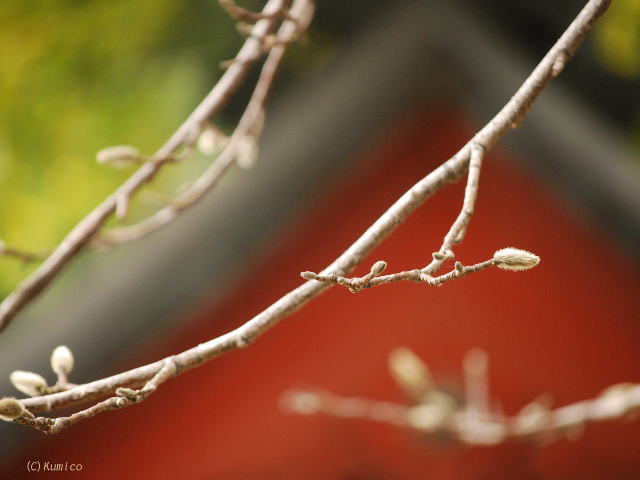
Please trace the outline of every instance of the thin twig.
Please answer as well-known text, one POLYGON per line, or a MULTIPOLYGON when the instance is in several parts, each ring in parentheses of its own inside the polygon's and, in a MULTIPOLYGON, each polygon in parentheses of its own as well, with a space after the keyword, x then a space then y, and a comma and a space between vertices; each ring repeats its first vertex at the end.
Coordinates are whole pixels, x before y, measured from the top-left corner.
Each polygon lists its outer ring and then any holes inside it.
MULTIPOLYGON (((220 111, 245 78, 250 68, 263 54, 263 44, 257 37, 262 37, 275 28, 277 17, 259 20, 253 30, 254 35, 248 37, 235 59, 210 92, 200 104, 189 116, 163 146, 113 193, 76 225, 45 261, 8 296, 0 305, 0 331, 6 328, 15 315, 46 288, 50 283, 66 266, 91 240, 114 212, 119 203, 123 214, 127 200, 144 185, 150 182, 164 165, 172 161, 179 149, 195 141, 207 121, 220 111)), ((266 15, 282 11, 287 5, 286 0, 268 0, 263 10, 266 15)))
POLYGON ((302 272, 301 276, 306 279, 345 286, 353 293, 379 285, 403 281, 424 282, 434 286, 439 286, 449 280, 482 270, 493 265, 491 261, 484 262, 470 267, 464 267, 460 262, 456 262, 456 268, 447 274, 434 278, 433 275, 443 264, 447 260, 455 257, 452 248, 455 243, 460 243, 464 237, 468 225, 473 215, 477 197, 481 165, 485 150, 480 145, 473 145, 471 148, 467 182, 462 209, 446 235, 438 252, 433 253, 433 262, 422 269, 409 270, 383 276, 379 275, 386 266, 386 262, 380 261, 375 264, 370 273, 362 277, 354 277, 348 278, 334 274, 326 275, 321 275, 308 271, 302 272), (374 267, 379 264, 384 264, 384 268, 378 272, 374 272, 374 267))
POLYGON ((5 256, 14 258, 26 263, 39 262, 45 259, 49 253, 48 251, 34 252, 29 251, 12 247, 6 245, 4 241, 0 240, 0 256, 5 256))
POLYGON ((384 284, 401 281, 424 282, 431 286, 440 286, 450 280, 463 277, 469 274, 484 270, 495 265, 493 259, 492 259, 470 266, 465 266, 460 262, 456 262, 454 269, 447 273, 439 276, 434 277, 419 269, 404 271, 392 274, 381 276, 372 276, 368 274, 362 277, 352 277, 348 278, 333 274, 318 274, 310 271, 302 272, 301 276, 308 280, 313 280, 333 285, 341 285, 347 287, 351 292, 355 293, 361 290, 384 284))
POLYGON ((292 6, 291 15, 299 20, 295 22, 287 20, 283 23, 276 36, 284 41, 273 46, 264 64, 252 96, 241 118, 228 143, 212 164, 208 168, 191 186, 168 205, 139 223, 124 227, 114 228, 99 235, 94 242, 101 247, 110 247, 138 240, 149 235, 170 223, 181 213, 198 202, 210 191, 215 187, 224 175, 233 165, 236 160, 240 144, 252 133, 252 129, 259 119, 278 68, 285 54, 288 42, 283 40, 291 39, 301 24, 305 29, 308 24, 313 10, 310 2, 299 1, 292 6))
POLYGON ((596 398, 553 409, 545 402, 537 400, 527 405, 517 415, 507 416, 498 410, 490 408, 486 370, 487 361, 485 352, 476 350, 469 353, 465 361, 465 403, 457 404, 449 394, 437 388, 415 405, 403 405, 364 398, 344 397, 321 390, 294 390, 283 395, 283 406, 290 411, 308 415, 321 413, 336 417, 362 419, 385 423, 414 430, 432 440, 454 442, 466 445, 494 445, 511 441, 549 441, 567 437, 573 439, 590 423, 629 418, 640 411, 640 385, 624 383, 609 387, 596 398))
POLYGON ((277 11, 269 13, 261 12, 254 12, 239 6, 232 0, 219 0, 220 5, 233 19, 246 21, 252 23, 254 23, 262 19, 272 19, 281 16, 292 20, 294 16, 290 15, 285 7, 277 11))
MULTIPOLYGON (((523 115, 544 88, 551 77, 551 68, 561 52, 573 53, 609 4, 608 0, 590 0, 584 8, 515 94, 492 120, 468 143, 454 156, 417 183, 396 201, 375 223, 340 256, 320 274, 345 276, 350 272, 404 220, 433 194, 465 173, 473 144, 480 144, 487 151, 507 132, 515 119, 523 115)), ((273 304, 241 326, 228 333, 173 356, 178 371, 182 372, 200 365, 216 357, 237 349, 246 347, 282 319, 290 315, 330 287, 327 283, 308 281, 285 295, 273 304)), ((67 406, 83 403, 112 394, 117 388, 141 386, 166 365, 164 359, 151 364, 83 385, 68 391, 21 400, 23 405, 32 412, 51 411, 67 406)), ((634 405, 640 405, 640 387, 633 398, 634 405)))

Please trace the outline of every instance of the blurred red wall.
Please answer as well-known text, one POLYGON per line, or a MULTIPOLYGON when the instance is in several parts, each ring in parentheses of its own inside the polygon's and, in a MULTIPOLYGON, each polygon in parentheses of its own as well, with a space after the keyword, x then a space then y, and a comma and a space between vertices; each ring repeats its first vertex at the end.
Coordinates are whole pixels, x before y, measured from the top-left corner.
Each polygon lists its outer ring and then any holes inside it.
MULTIPOLYGON (((442 381, 456 381, 464 352, 478 345, 489 352, 491 390, 511 414, 543 392, 550 393, 558 406, 594 396, 613 382, 640 381, 640 328, 639 275, 607 235, 575 213, 563 196, 525 171, 502 150, 489 155, 482 174, 478 207, 465 241, 457 250, 459 260, 468 264, 490 258, 494 250, 508 246, 524 247, 542 256, 541 266, 527 273, 513 273, 492 269, 436 288, 407 283, 383 286, 354 295, 342 288, 334 288, 279 325, 246 350, 229 354, 163 385, 160 391, 140 406, 98 416, 51 438, 29 431, 31 449, 12 461, 6 478, 28 477, 26 460, 83 463, 83 471, 74 478, 369 479, 599 479, 640 478, 640 420, 589 426, 575 442, 563 440, 544 446, 518 444, 495 447, 463 448, 432 444, 405 430, 360 420, 299 416, 283 412, 278 405, 281 394, 291 387, 317 386, 341 394, 404 402, 386 371, 388 351, 404 344, 420 355, 442 381)), ((136 365, 177 352, 236 327, 300 283, 299 271, 321 269, 340 253, 407 188, 457 150, 474 131, 455 111, 430 112, 414 116, 379 140, 336 185, 317 195, 316 203, 287 228, 221 306, 200 305, 189 326, 176 329, 163 345, 140 354, 136 365)), ((357 273, 365 273, 375 260, 386 259, 390 272, 425 266, 461 206, 464 181, 437 194, 365 261, 357 273)))

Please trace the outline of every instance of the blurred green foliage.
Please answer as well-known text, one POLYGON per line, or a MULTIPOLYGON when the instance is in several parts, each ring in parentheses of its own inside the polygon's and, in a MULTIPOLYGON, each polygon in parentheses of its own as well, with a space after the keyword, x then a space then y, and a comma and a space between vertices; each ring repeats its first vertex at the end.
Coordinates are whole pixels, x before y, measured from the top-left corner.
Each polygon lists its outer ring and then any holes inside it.
POLYGON ((615 0, 612 4, 595 32, 595 43, 598 56, 601 62, 615 74, 625 77, 640 77, 640 0, 615 0))
MULTIPOLYGON (((97 150, 114 144, 132 144, 145 153, 153 153, 197 104, 221 73, 217 66, 219 61, 233 56, 241 41, 229 19, 215 0, 182 2, 171 0, 115 0, 105 1, 43 0, 37 1, 3 0, 0 6, 0 201, 0 237, 9 245, 36 250, 52 246, 59 242, 75 223, 110 193, 130 173, 98 166, 94 161, 97 150)), ((0 258, 0 296, 6 295, 34 266, 26 267, 14 259, 0 258)), ((197 161, 161 177, 161 183, 174 186, 199 167, 197 161)))
MULTIPOLYGON (((640 0, 615 0, 612 4, 595 31, 595 49, 599 60, 609 71, 625 80, 637 82, 640 77, 640 0)), ((632 140, 637 151, 640 151, 640 111, 636 111, 632 129, 632 140)))

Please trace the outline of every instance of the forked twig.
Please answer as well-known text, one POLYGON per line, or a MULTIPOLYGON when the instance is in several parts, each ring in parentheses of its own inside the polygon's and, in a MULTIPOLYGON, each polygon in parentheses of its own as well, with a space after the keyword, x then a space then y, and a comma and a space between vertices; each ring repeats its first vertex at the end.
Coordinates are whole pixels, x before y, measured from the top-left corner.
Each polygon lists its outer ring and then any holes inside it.
MULTIPOLYGON (((318 275, 327 276, 346 277, 365 257, 432 195, 464 174, 469 166, 470 158, 488 151, 527 111, 551 78, 559 57, 566 63, 608 5, 608 0, 590 0, 580 13, 500 112, 451 158, 418 182, 403 195, 341 255, 318 275)), ((238 328, 171 357, 176 369, 176 374, 198 366, 218 356, 247 346, 281 320, 296 311, 330 287, 326 282, 308 281, 285 295, 273 304, 238 328)), ((61 392, 21 400, 21 404, 31 412, 51 411, 113 395, 117 388, 143 386, 166 367, 166 359, 61 392)), ((109 199, 76 228, 36 275, 23 287, 20 299, 9 297, 0 309, 0 318, 3 325, 31 298, 48 283, 55 274, 94 234, 114 208, 114 198, 109 199)), ((161 151, 160 160, 172 154, 183 142, 193 123, 200 125, 217 109, 217 101, 205 100, 205 107, 200 107, 161 151)), ((529 268, 540 260, 534 255, 515 249, 509 248, 497 251, 489 262, 501 268, 515 270, 529 268)), ((105 410, 126 407, 134 402, 127 397, 112 397, 69 418, 83 419, 105 410)), ((573 414, 578 420, 600 418, 610 413, 600 399, 587 405, 587 413, 573 414)), ((152 178, 156 169, 148 162, 122 188, 135 190, 138 181, 152 178)), ((443 281, 490 266, 484 262, 471 267, 457 266, 453 271, 438 277, 433 277, 433 281, 443 281)), ((632 407, 640 404, 640 388, 635 388, 625 398, 632 407)), ((460 230, 450 238, 457 239, 468 220, 462 220, 460 230)), ((227 72, 240 68, 241 62, 231 66, 227 72)), ((468 195, 467 205, 472 205, 472 193, 468 195)), ((20 422, 33 426, 31 419, 20 422)), ((563 418, 564 423, 569 415, 565 412, 563 418)), ((471 178, 469 190, 474 188, 471 178)), ((458 229, 455 221, 452 230, 458 229)), ((369 279, 372 283, 379 277, 369 279)), ((426 270, 430 276, 434 271, 426 270)))

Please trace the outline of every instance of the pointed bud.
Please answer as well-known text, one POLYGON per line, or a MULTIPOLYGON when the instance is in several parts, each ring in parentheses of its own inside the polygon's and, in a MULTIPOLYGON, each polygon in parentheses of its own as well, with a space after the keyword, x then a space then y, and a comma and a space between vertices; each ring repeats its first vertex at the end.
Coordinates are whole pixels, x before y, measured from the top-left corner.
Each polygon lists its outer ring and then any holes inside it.
POLYGON ((383 261, 376 261, 378 262, 374 263, 369 272, 375 276, 376 276, 382 273, 387 267, 387 263, 383 261))
POLYGON ((409 348, 401 347, 393 350, 389 355, 388 364, 391 375, 398 385, 414 399, 420 399, 432 386, 431 375, 429 370, 425 363, 413 352, 409 348))
POLYGON ((426 403, 413 407, 408 410, 406 420, 409 426, 418 430, 425 432, 432 432, 440 430, 450 422, 455 411, 455 403, 447 401, 443 402, 426 403))
POLYGON ((317 274, 313 272, 309 271, 305 271, 300 273, 301 277, 307 280, 314 280, 317 278, 317 274))
POLYGON ((111 166, 117 168, 122 168, 130 166, 133 164, 141 163, 144 159, 138 149, 134 147, 125 145, 121 145, 119 146, 114 146, 108 147, 99 151, 96 156, 96 160, 98 164, 111 166))
POLYGON ((629 383, 621 383, 619 384, 613 385, 604 390, 599 396, 599 402, 608 417, 615 418, 624 415, 629 409, 631 402, 631 391, 636 385, 629 383))
POLYGON ((314 414, 318 412, 322 409, 322 400, 319 395, 313 392, 305 391, 294 391, 287 394, 283 400, 284 407, 296 413, 308 415, 314 414))
POLYGON ((12 421, 22 416, 26 411, 25 407, 17 399, 10 397, 0 398, 0 419, 6 421, 12 421))
POLYGON ((55 348, 52 353, 50 360, 51 366, 54 372, 62 371, 67 374, 71 372, 74 366, 74 357, 70 349, 66 346, 61 345, 55 348))
POLYGON ((236 162, 240 168, 247 170, 254 166, 258 157, 258 147, 256 139, 252 136, 245 134, 238 142, 236 149, 236 162))
POLYGON ((536 266, 540 261, 540 257, 528 251, 511 247, 509 247, 495 251, 493 258, 495 265, 502 269, 516 271, 527 270, 536 266))
POLYGON ((455 270, 460 273, 463 273, 464 271, 464 266, 460 261, 456 261, 455 264, 455 270))
POLYGON ((446 255, 444 253, 440 252, 433 252, 432 255, 435 260, 442 261, 446 259, 446 255))
POLYGON ((199 136, 197 144, 198 148, 203 155, 211 156, 219 153, 228 143, 229 139, 222 131, 211 125, 206 128, 203 131, 199 136))
POLYGON ((539 401, 535 401, 528 404, 519 412, 514 421, 514 429, 518 434, 523 435, 533 434, 547 427, 551 416, 550 409, 547 405, 539 401))
POLYGON ((48 386, 46 380, 40 375, 33 372, 17 370, 10 373, 10 380, 14 387, 25 394, 31 396, 36 396, 45 394, 48 386))
POLYGON ((116 395, 130 399, 134 399, 139 395, 139 391, 129 388, 124 387, 120 387, 115 390, 116 395))

